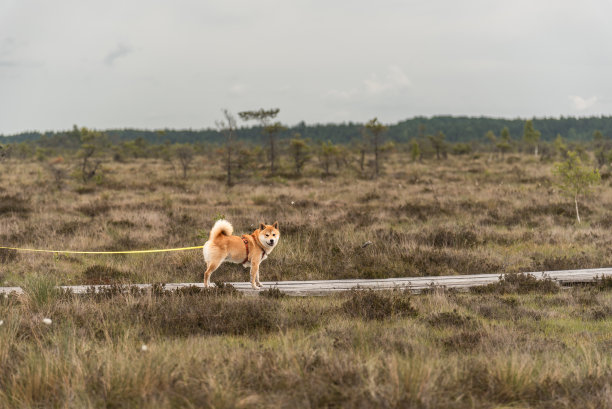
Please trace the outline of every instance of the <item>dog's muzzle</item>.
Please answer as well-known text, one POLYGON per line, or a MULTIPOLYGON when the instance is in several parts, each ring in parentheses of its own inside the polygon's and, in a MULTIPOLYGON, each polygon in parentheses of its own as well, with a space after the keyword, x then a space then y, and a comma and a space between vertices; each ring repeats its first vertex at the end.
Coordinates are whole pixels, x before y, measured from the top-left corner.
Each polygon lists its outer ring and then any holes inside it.
POLYGON ((271 246, 274 245, 274 241, 272 238, 269 242, 270 247, 271 246))

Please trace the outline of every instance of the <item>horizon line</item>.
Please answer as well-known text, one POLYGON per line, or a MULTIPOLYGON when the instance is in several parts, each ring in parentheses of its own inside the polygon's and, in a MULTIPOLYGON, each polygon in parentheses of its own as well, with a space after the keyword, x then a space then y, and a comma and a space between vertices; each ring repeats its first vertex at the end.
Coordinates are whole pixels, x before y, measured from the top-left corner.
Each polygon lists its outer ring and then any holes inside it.
MULTIPOLYGON (((575 115, 541 116, 523 117, 519 116, 511 117, 480 115, 464 115, 438 114, 434 115, 417 115, 383 125, 396 126, 401 123, 417 119, 449 118, 486 119, 514 121, 539 120, 584 119, 600 118, 601 119, 612 118, 612 114, 608 115, 601 114, 597 115, 573 116, 575 115)), ((171 128, 167 127, 163 128, 131 127, 130 126, 118 127, 98 128, 83 126, 88 129, 105 132, 120 130, 130 130, 150 132, 171 131, 190 131, 194 132, 211 131, 219 131, 214 127, 192 128, 194 127, 176 128, 171 128)), ((325 123, 319 122, 307 123, 303 120, 291 125, 286 125, 289 129, 301 126, 313 127, 318 126, 332 126, 363 125, 365 122, 344 121, 340 122, 329 122, 325 123)), ((69 131, 76 126, 83 128, 73 123, 73 128, 39 131, 41 130, 25 130, 10 134, 0 133, 0 137, 6 138, 28 134, 37 134, 44 135, 48 133, 60 133, 69 131)), ((249 129, 262 127, 259 125, 253 125, 251 126, 242 126, 236 128, 238 129, 249 129)))

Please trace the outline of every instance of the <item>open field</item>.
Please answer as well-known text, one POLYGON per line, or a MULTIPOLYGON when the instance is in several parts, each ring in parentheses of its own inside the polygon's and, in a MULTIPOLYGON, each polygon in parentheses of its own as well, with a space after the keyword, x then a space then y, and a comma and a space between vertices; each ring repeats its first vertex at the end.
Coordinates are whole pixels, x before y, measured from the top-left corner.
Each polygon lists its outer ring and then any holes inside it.
MULTIPOLYGON (((0 255, 0 285, 24 287, 25 294, 0 299, 0 407, 114 408, 145 407, 379 407, 455 408, 520 406, 546 408, 611 406, 612 286, 607 279, 588 287, 561 291, 554 284, 523 279, 462 294, 435 292, 415 296, 400 292, 361 292, 322 297, 289 298, 275 291, 263 292, 263 296, 245 297, 228 288, 206 291, 189 287, 171 295, 158 286, 151 292, 108 292, 78 296, 54 290, 57 284, 104 284, 200 282, 205 267, 199 251, 128 256, 60 256, 2 251, 0 255)), ((551 163, 540 163, 527 156, 511 156, 501 161, 452 157, 442 162, 413 163, 394 153, 378 181, 357 177, 357 170, 344 167, 331 177, 320 178, 320 170, 310 166, 304 178, 254 176, 229 189, 223 185, 218 163, 199 157, 185 181, 162 160, 138 159, 128 163, 107 162, 103 178, 86 185, 67 175, 57 185, 45 163, 8 161, 0 164, 0 242, 4 245, 44 249, 117 250, 181 247, 203 244, 215 217, 225 215, 238 233, 249 232, 260 222, 280 221, 282 238, 278 247, 262 265, 261 281, 419 276, 593 268, 611 265, 612 196, 607 175, 592 197, 582 204, 583 223, 577 226, 572 202, 558 193, 551 180, 551 163)), ((213 276, 214 281, 247 281, 248 271, 237 265, 223 265, 213 276)))
MULTIPOLYGON (((534 271, 611 266, 609 229, 612 225, 612 191, 606 178, 593 197, 582 204, 583 224, 576 225, 572 200, 560 195, 552 183, 551 164, 536 162, 531 156, 512 156, 487 163, 488 157, 473 159, 452 157, 442 162, 411 163, 397 153, 389 159, 385 173, 378 181, 357 178, 358 172, 346 166, 334 177, 320 178, 321 169, 309 168, 304 178, 256 176, 229 189, 223 184, 220 165, 199 155, 185 181, 166 161, 136 158, 130 163, 107 162, 102 179, 86 185, 67 175, 58 186, 44 163, 7 162, 0 165, 0 241, 2 245, 60 250, 134 250, 202 245, 216 217, 223 215, 234 224, 237 234, 251 232, 260 221, 280 221, 282 241, 270 258, 263 263, 261 276, 264 281, 417 276, 534 271), (369 240, 373 245, 361 248, 369 240)), ((40 273, 58 280, 58 284, 83 284, 145 282, 196 282, 202 280, 204 265, 200 251, 150 255, 112 256, 59 256, 5 252, 1 252, 0 286, 20 285, 27 276, 40 273)), ((213 276, 213 281, 247 281, 249 272, 237 265, 223 265, 213 276)))
POLYGON ((414 296, 399 292, 363 292, 339 294, 331 297, 296 298, 265 291, 266 297, 242 297, 228 288, 218 292, 189 289, 168 295, 159 289, 150 294, 109 292, 80 297, 51 291, 51 282, 40 279, 31 281, 27 297, 0 299, 0 315, 4 322, 0 329, 0 407, 100 407, 117 408, 142 407, 377 407, 462 408, 483 407, 594 408, 611 406, 612 360, 609 353, 612 342, 612 294, 608 280, 590 288, 559 291, 555 284, 524 282, 512 287, 493 286, 471 294, 436 293, 414 296))

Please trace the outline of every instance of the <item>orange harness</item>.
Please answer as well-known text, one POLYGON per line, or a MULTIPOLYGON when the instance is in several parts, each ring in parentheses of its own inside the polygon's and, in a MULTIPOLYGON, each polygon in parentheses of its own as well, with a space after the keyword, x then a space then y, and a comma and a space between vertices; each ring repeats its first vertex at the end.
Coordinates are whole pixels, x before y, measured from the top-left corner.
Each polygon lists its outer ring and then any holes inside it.
MULTIPOLYGON (((242 235, 241 238, 245 245, 246 252, 246 256, 244 260, 241 264, 245 264, 248 261, 249 255, 248 240, 246 239, 246 235, 242 235)), ((266 250, 262 249, 262 260, 265 253, 265 251, 266 250)))

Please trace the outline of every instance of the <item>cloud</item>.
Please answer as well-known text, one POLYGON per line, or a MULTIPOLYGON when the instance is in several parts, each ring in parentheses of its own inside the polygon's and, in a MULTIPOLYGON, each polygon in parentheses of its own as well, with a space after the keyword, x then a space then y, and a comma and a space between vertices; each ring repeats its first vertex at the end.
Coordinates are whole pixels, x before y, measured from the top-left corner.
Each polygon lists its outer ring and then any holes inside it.
POLYGON ((124 57, 130 54, 135 50, 131 47, 122 43, 119 43, 114 50, 109 53, 105 58, 104 61, 107 65, 112 66, 117 59, 124 57))
POLYGON ((398 65, 390 65, 382 78, 376 73, 372 74, 368 79, 364 80, 365 91, 369 94, 379 94, 396 91, 410 86, 411 83, 408 77, 398 65))
POLYGON ((235 96, 241 96, 245 94, 247 88, 244 84, 240 83, 233 83, 230 87, 228 91, 230 95, 235 96))
POLYGON ((330 89, 325 95, 327 98, 339 100, 349 100, 358 97, 368 97, 395 93, 411 86, 411 81, 401 68, 396 65, 389 65, 383 74, 372 73, 369 78, 363 80, 360 87, 347 90, 330 89))
POLYGON ((359 93, 359 91, 355 89, 349 90, 341 90, 333 89, 328 91, 325 95, 327 97, 332 99, 343 100, 348 100, 350 99, 359 93))
POLYGON ((598 102, 598 97, 594 96, 593 96, 589 98, 585 98, 578 96, 569 96, 569 98, 572 102, 575 109, 579 111, 583 111, 591 107, 596 103, 598 102))
POLYGON ((13 67, 18 65, 18 63, 13 57, 14 51, 16 47, 16 40, 12 37, 6 37, 0 40, 0 67, 13 67))
POLYGON ((0 40, 0 54, 6 54, 13 51, 14 50, 16 45, 16 41, 14 37, 4 37, 4 38, 0 40))

